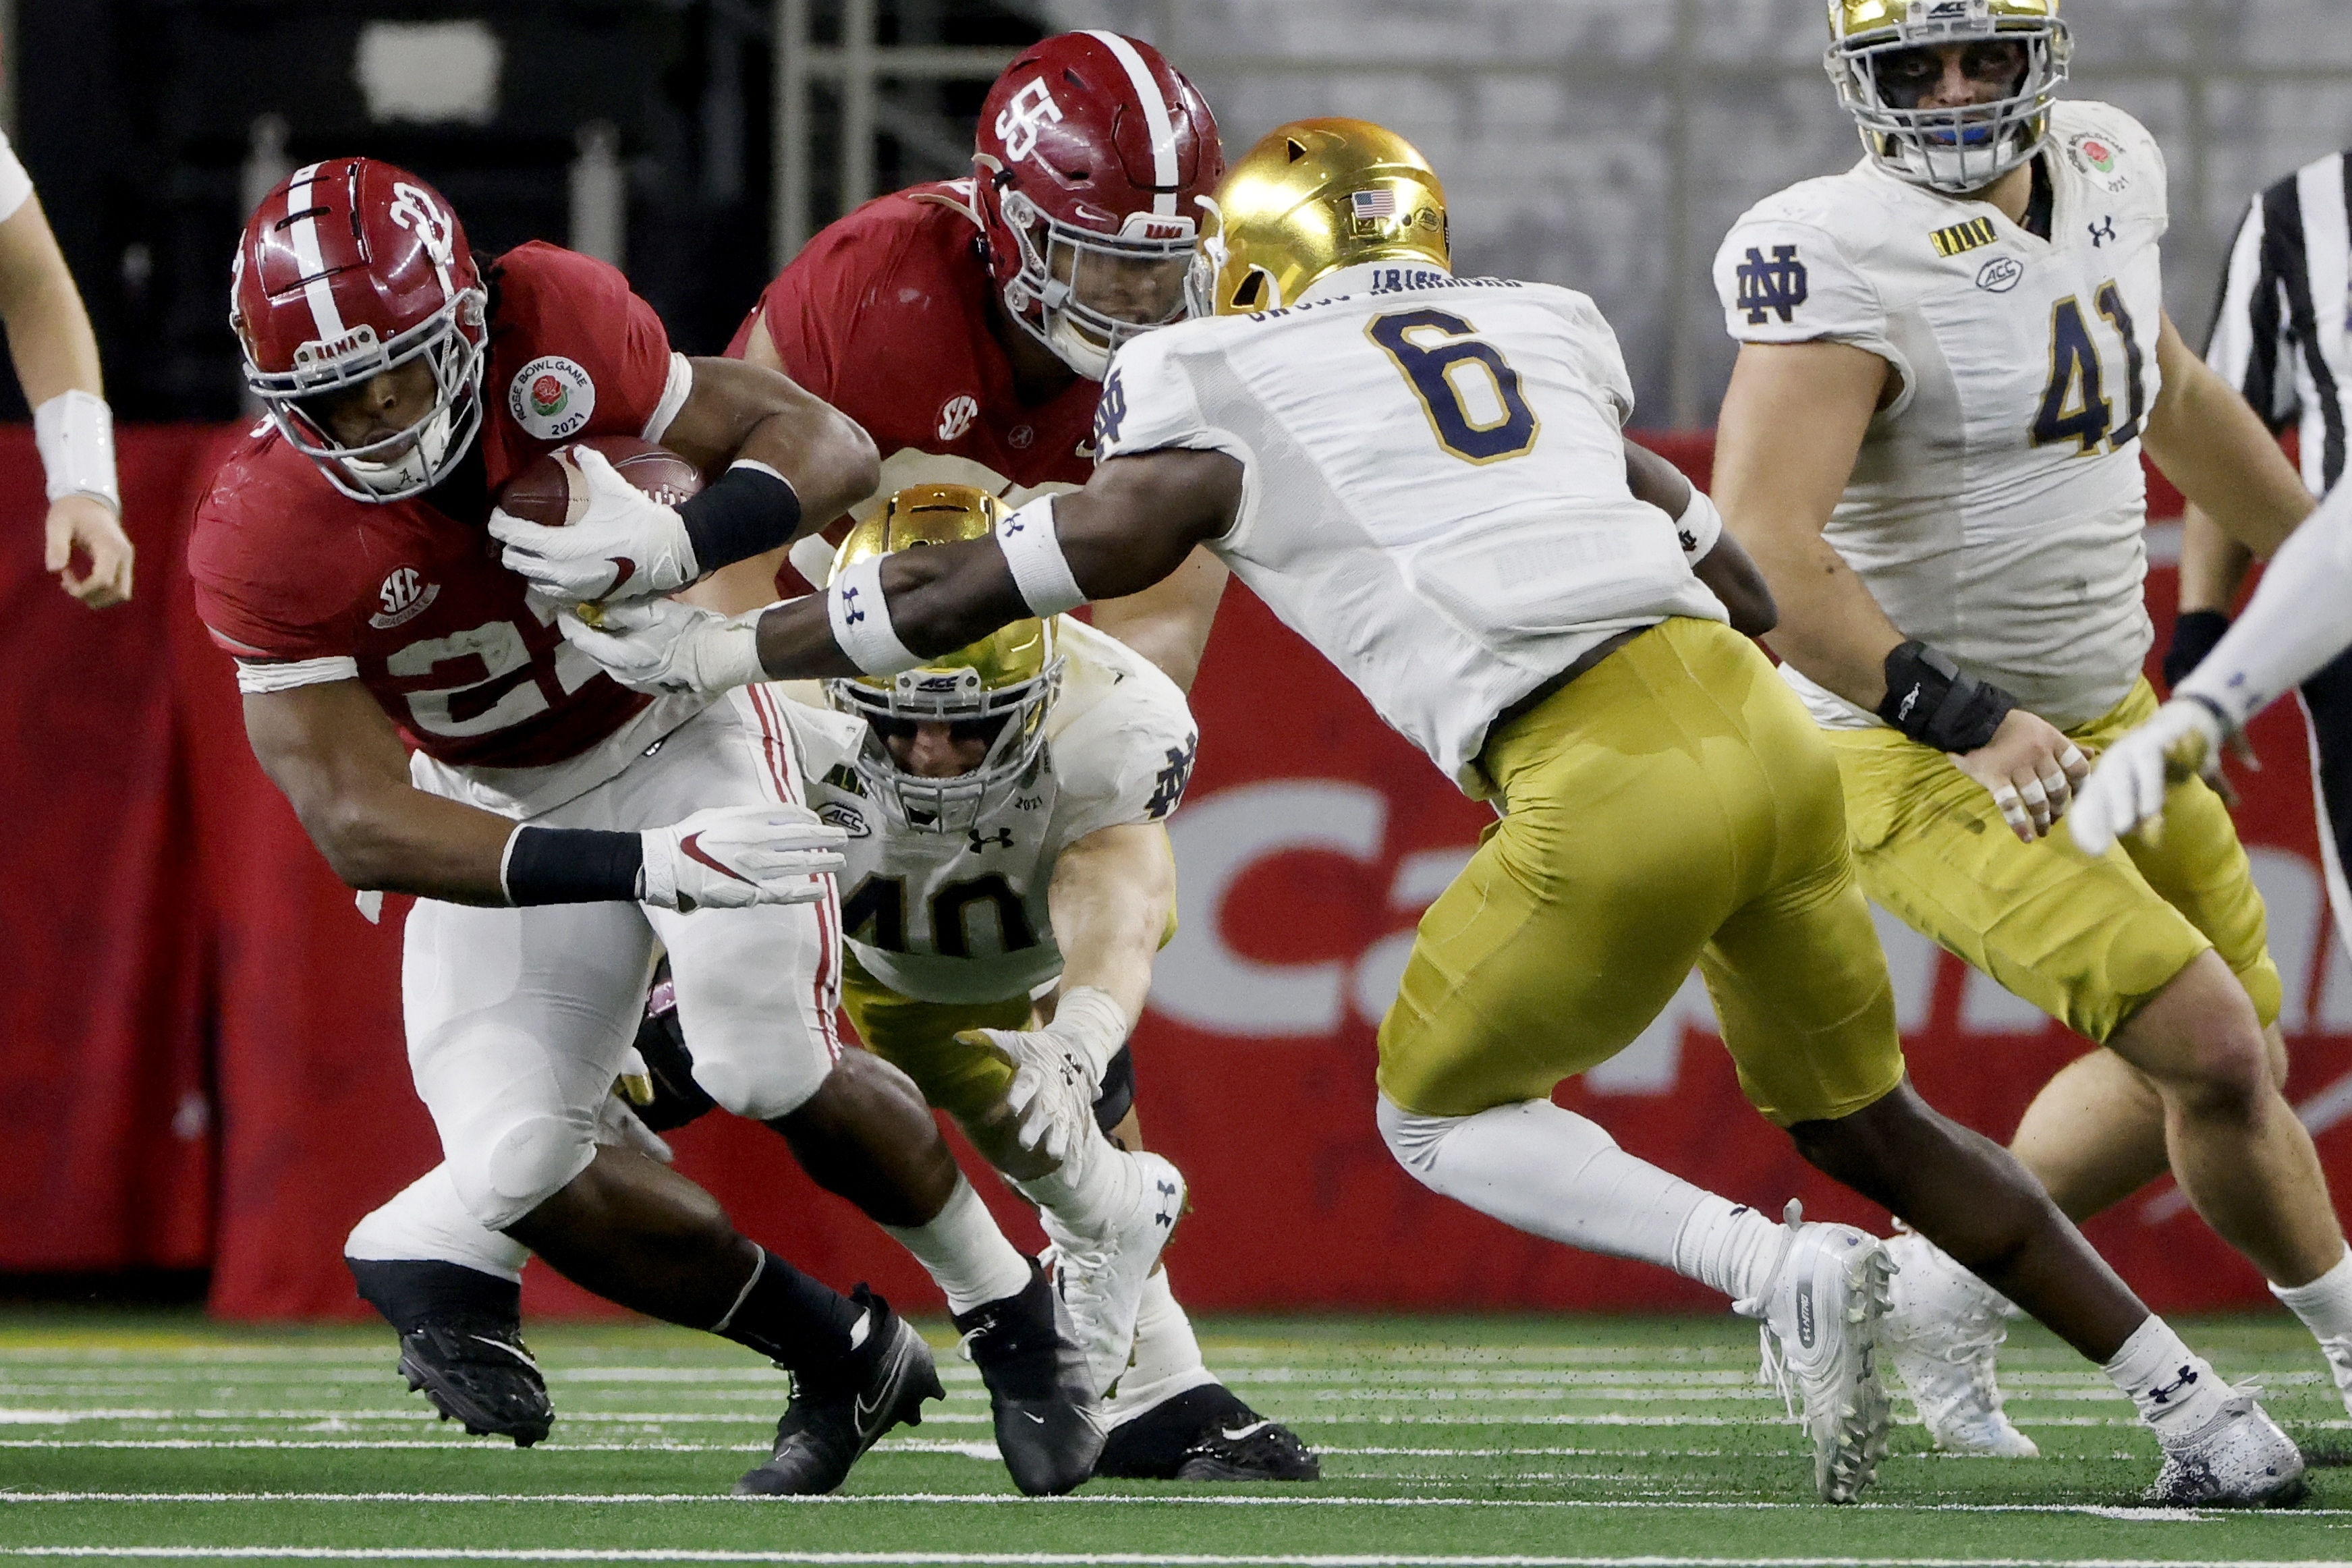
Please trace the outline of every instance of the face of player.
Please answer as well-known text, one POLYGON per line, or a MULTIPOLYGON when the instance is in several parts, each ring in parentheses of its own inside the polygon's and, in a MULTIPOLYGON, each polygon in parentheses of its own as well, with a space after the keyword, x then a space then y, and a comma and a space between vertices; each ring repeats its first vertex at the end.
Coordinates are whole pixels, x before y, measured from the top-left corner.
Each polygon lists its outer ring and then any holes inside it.
POLYGON ((927 780, 955 778, 977 770, 986 759, 990 747, 1010 715, 1002 715, 991 719, 953 722, 908 720, 869 720, 899 771, 927 780))
POLYGON ((1117 321, 1148 326, 1165 322, 1181 304, 1189 257, 1147 258, 1112 256, 1097 251, 1080 252, 1071 246, 1055 246, 1050 256, 1050 269, 1056 280, 1071 284, 1073 300, 1082 307, 1117 321))
MULTIPOLYGON (((438 389, 431 364, 420 354, 350 388, 303 401, 303 409, 329 437, 344 447, 362 448, 389 439, 415 427, 434 413, 438 389)), ((406 448, 389 448, 376 458, 380 462, 397 462, 406 448)))
POLYGON ((2030 64, 2026 45, 2011 40, 1980 40, 1970 42, 1929 46, 1887 53, 1875 63, 1875 80, 1887 106, 1903 110, 1943 110, 1964 109, 1996 101, 2018 92, 2030 64))

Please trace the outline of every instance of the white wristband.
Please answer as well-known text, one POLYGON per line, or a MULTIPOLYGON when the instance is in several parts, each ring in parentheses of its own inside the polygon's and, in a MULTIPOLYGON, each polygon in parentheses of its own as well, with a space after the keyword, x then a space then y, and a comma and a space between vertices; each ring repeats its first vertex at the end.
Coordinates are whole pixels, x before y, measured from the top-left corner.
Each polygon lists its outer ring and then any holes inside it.
POLYGON ((1098 987, 1084 985, 1066 990, 1058 997, 1050 1031, 1087 1058, 1095 1083, 1099 1084, 1112 1057, 1126 1041, 1132 1026, 1124 1010, 1108 992, 1098 987))
POLYGON ((1683 513, 1675 521, 1680 543, 1688 563, 1695 566, 1706 558, 1721 537, 1723 523, 1719 510, 1706 492, 1693 484, 1689 500, 1683 513))
POLYGON ((121 514, 111 412, 102 398, 77 388, 52 397, 33 410, 37 447, 47 474, 47 498, 52 500, 68 494, 85 494, 100 500, 121 514))
POLYGON ((995 535, 1024 600, 1033 615, 1044 617, 1064 613, 1087 602, 1088 597, 1078 585, 1059 543, 1054 513, 1054 496, 1037 498, 1000 521, 995 535))
POLYGON ((887 675, 919 668, 924 661, 907 648, 896 634, 879 577, 885 555, 865 558, 838 574, 826 590, 828 614, 834 637, 846 656, 866 674, 887 675))

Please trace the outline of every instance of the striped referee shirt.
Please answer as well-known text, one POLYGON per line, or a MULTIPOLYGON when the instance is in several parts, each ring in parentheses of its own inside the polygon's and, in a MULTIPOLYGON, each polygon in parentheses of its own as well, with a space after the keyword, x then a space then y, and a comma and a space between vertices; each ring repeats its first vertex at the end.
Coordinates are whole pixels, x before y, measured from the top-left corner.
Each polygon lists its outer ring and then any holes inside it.
POLYGON ((2352 412, 2352 224, 2347 224, 2347 205, 2352 205, 2352 156, 2341 152, 2317 160, 2263 191, 2251 204, 2234 241, 2205 359, 2240 391, 2275 433, 2298 423, 2303 480, 2315 494, 2325 493, 2344 477, 2347 464, 2347 412, 2352 412))

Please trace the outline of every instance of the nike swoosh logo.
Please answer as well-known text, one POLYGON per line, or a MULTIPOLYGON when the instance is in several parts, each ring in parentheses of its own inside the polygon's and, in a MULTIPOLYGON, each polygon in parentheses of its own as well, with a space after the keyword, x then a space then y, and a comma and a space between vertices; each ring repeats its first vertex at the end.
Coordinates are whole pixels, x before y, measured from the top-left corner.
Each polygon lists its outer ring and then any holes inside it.
POLYGON ((607 560, 616 568, 615 581, 604 592, 605 596, 616 591, 634 577, 636 572, 636 565, 631 559, 621 557, 611 557, 607 560))
POLYGON ((534 1360, 515 1346, 484 1336, 477 1334, 467 1336, 475 1342, 512 1356, 518 1361, 535 1371, 539 1370, 534 1360))
POLYGON ((687 836, 680 842, 680 850, 688 858, 734 879, 750 882, 749 879, 701 850, 698 842, 700 836, 699 832, 687 836))
POLYGON ((1041 1426, 1045 1425, 1045 1417, 1033 1413, 1024 1412, 1024 1415, 1033 1422, 1041 1426))
POLYGON ((880 1413, 881 1406, 878 1401, 870 1405, 860 1393, 854 1400, 854 1417, 856 1425, 861 1436, 866 1435, 872 1427, 875 1416, 880 1413))
POLYGON ((1271 1426, 1274 1423, 1269 1419, 1263 1419, 1237 1429, 1220 1428, 1222 1436, 1228 1441, 1239 1441, 1271 1426))

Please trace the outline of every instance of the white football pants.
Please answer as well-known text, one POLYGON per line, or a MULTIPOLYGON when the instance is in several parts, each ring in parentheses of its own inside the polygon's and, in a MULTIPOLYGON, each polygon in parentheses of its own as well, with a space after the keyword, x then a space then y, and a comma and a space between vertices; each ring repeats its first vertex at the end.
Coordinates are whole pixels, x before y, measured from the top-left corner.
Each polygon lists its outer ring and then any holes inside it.
MULTIPOLYGON (((838 898, 829 885, 821 902, 688 913, 614 901, 494 910, 419 900, 406 921, 403 967, 404 1012, 414 1081, 440 1133, 450 1187, 475 1221, 496 1231, 518 1220, 578 1176, 593 1158, 600 1111, 639 1024, 658 942, 669 955, 682 1027, 695 1043, 697 1081, 727 1110, 762 1121, 790 1113, 815 1093, 840 1054, 833 1019, 841 976, 838 898)), ((791 733, 770 690, 756 686, 730 691, 600 785, 534 819, 534 825, 621 831, 668 826, 705 807, 803 800, 791 733)))

